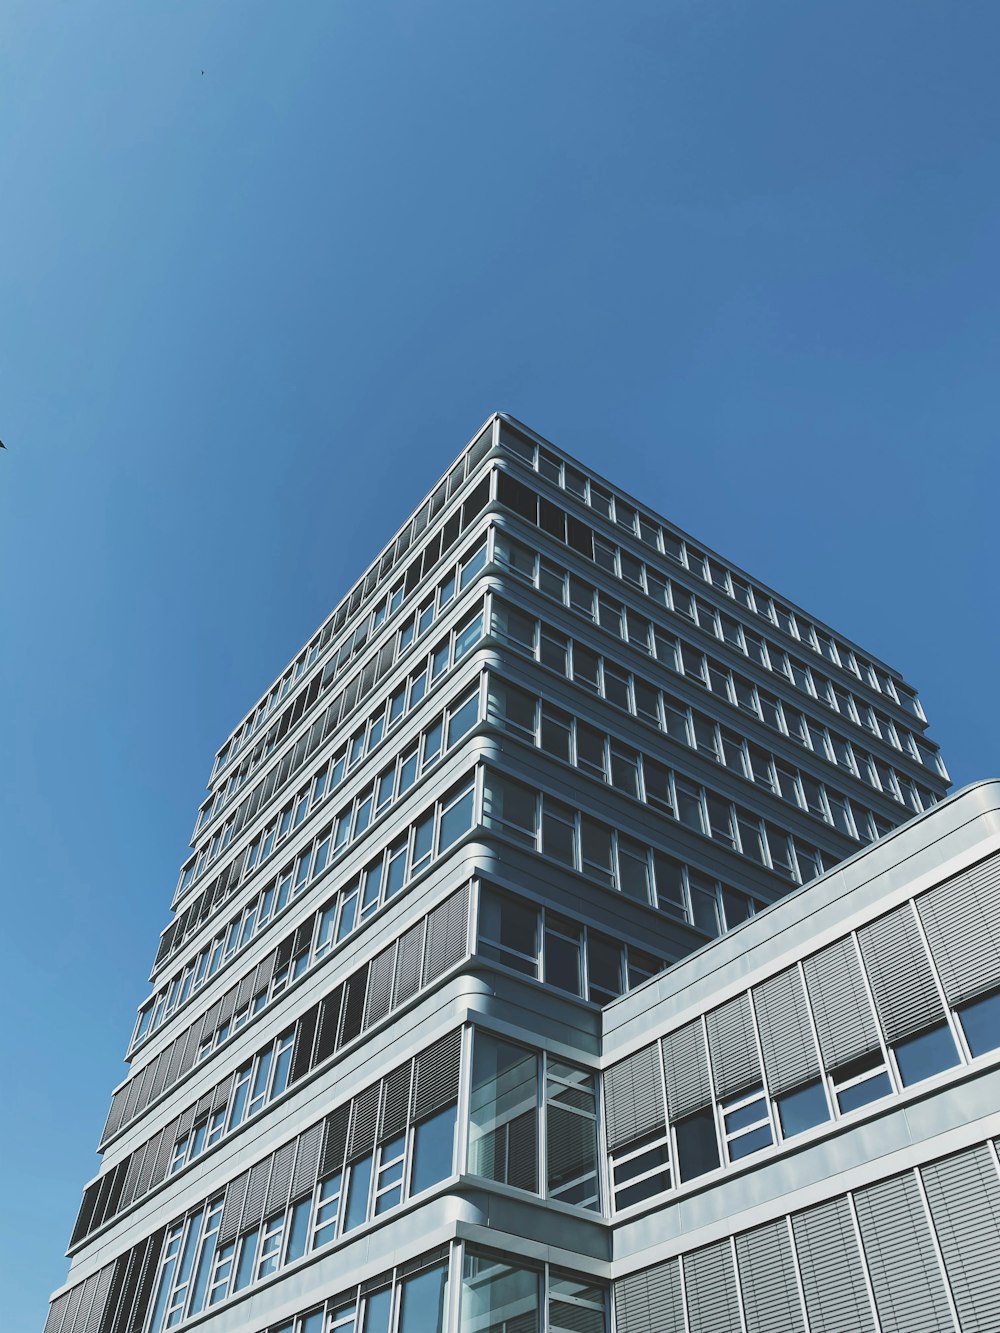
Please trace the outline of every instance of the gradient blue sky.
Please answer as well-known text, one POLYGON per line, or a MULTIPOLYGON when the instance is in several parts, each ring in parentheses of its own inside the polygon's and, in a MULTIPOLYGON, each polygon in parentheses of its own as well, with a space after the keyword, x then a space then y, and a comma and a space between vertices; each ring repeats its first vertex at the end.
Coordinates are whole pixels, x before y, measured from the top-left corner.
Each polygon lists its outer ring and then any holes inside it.
POLYGON ((493 408, 507 409, 902 670, 918 687, 957 784, 998 772, 997 481, 1000 6, 963 0, 807 3, 374 0, 4 2, 0 17, 0 430, 0 624, 3 912, 0 1268, 4 1333, 40 1330, 85 1179, 96 1171, 95 1145, 214 750, 493 408))

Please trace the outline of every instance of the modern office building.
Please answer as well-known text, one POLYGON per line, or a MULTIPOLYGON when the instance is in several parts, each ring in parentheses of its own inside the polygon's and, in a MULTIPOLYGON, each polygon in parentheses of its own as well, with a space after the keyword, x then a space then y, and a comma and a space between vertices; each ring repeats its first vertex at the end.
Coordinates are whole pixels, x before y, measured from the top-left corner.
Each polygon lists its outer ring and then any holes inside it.
POLYGON ((218 753, 153 966, 100 1144, 102 1171, 86 1188, 71 1240, 69 1277, 50 1305, 48 1333, 620 1333, 911 1333, 1000 1328, 1000 784, 985 783, 947 798, 947 778, 913 689, 895 672, 503 414, 494 416, 218 753))

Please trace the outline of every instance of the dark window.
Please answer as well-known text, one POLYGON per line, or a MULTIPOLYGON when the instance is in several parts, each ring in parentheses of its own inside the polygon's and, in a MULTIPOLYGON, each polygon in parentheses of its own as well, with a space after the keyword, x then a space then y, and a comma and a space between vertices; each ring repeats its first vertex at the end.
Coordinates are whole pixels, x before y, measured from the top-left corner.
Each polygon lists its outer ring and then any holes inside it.
POLYGON ((690 1180, 719 1166, 719 1153, 713 1112, 711 1108, 705 1108, 678 1122, 675 1127, 679 1175, 681 1180, 690 1180))

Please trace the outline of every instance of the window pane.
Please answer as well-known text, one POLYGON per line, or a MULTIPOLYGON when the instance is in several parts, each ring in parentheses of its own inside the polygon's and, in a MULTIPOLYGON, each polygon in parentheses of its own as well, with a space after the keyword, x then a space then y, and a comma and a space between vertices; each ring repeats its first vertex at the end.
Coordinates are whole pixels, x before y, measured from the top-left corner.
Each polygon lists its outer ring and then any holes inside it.
POLYGON ((403 1282, 400 1297, 400 1312, 398 1324, 398 1333, 444 1333, 447 1309, 448 1268, 445 1264, 418 1274, 403 1282))
POLYGON ((902 1082, 905 1087, 927 1078, 958 1063, 958 1054, 946 1023, 908 1039, 894 1048, 902 1082))
POLYGON ((783 1135, 787 1138, 804 1131, 827 1120, 829 1115, 826 1099, 822 1085, 818 1080, 778 1099, 777 1105, 783 1135))
POLYGON ((958 1013, 971 1053, 974 1058, 1000 1046, 1000 991, 966 1005, 958 1013))
POLYGON ((451 1106, 417 1125, 414 1134, 413 1163, 410 1190, 411 1195, 418 1194, 451 1175, 453 1168, 453 1144, 457 1113, 457 1106, 451 1106))
POLYGON ((349 1231, 364 1222, 367 1215, 369 1191, 372 1167, 372 1157, 369 1156, 351 1165, 344 1231, 349 1231))
POLYGON ((533 1052, 493 1038, 484 1033, 476 1033, 470 1112, 469 1168, 471 1172, 537 1192, 537 1116, 538 1088, 537 1057, 533 1052))
POLYGON ((474 791, 471 786, 464 795, 442 814, 439 851, 443 851, 453 843, 472 826, 474 791))
POLYGON ((467 1252, 464 1265, 460 1333, 495 1333, 499 1330, 508 1330, 512 1333, 539 1333, 539 1275, 535 1270, 512 1267, 493 1257, 467 1252))
POLYGON ((711 1108, 706 1108, 677 1123, 675 1129, 677 1144, 679 1173, 682 1180, 687 1181, 718 1167, 720 1163, 714 1116, 711 1108))

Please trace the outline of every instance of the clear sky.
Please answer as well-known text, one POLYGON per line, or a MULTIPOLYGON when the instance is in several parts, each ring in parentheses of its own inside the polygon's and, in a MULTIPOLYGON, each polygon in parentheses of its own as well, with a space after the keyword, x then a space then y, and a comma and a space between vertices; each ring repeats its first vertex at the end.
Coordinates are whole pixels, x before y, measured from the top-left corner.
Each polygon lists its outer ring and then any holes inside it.
POLYGON ((214 751, 493 408, 509 410, 900 669, 918 687, 957 784, 999 773, 997 577, 1000 203, 1000 8, 994 3, 608 0, 231 0, 5 0, 0 13, 0 438, 0 686, 3 1045, 0 1090, 0 1320, 6 1333, 40 1330, 85 1180, 98 1169, 94 1149, 214 751))

